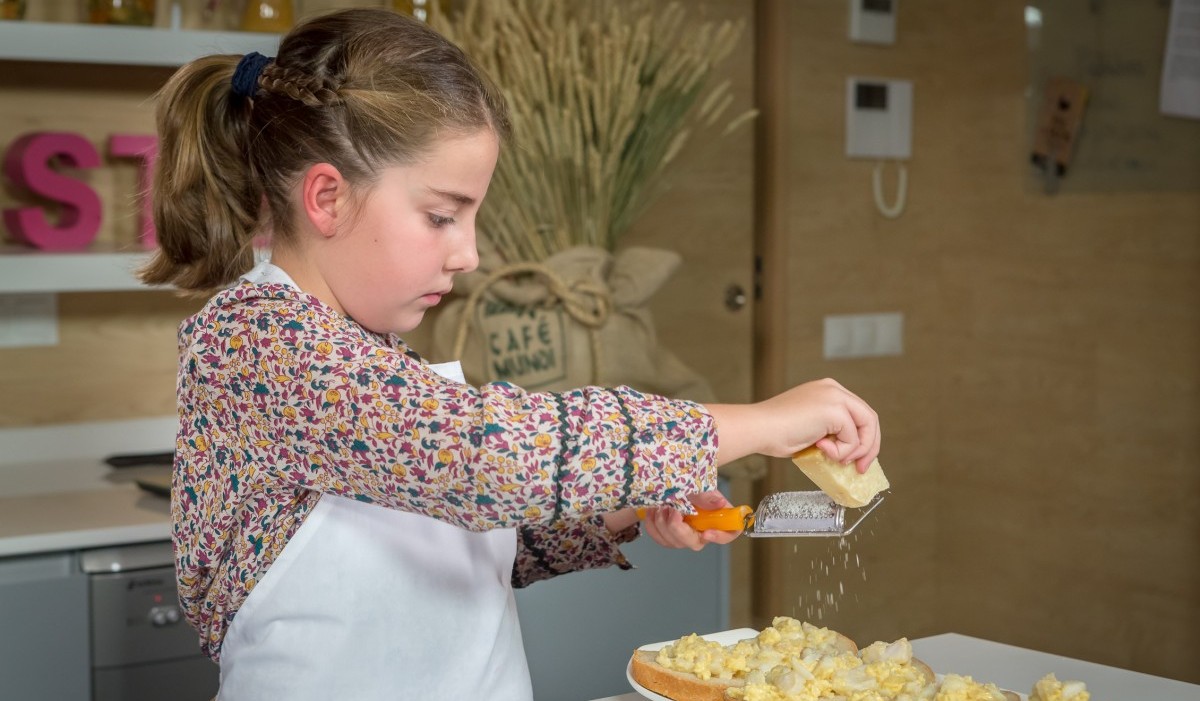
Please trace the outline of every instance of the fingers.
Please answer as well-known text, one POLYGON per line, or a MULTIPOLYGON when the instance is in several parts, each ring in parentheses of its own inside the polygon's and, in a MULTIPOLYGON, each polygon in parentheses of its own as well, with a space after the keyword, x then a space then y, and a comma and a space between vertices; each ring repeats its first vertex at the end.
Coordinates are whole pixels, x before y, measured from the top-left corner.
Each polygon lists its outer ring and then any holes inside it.
POLYGON ((818 446, 834 459, 845 464, 853 462, 860 473, 865 472, 879 453, 881 442, 881 431, 877 413, 863 400, 834 381, 829 380, 841 393, 843 416, 840 421, 830 426, 829 436, 818 441, 818 446))
POLYGON ((695 551, 701 549, 705 544, 700 534, 683 522, 681 513, 673 508, 665 507, 658 507, 649 510, 643 524, 647 533, 662 546, 672 548, 687 548, 695 551))
POLYGON ((710 510, 724 508, 732 506, 724 494, 716 490, 687 495, 689 499, 696 508, 710 510))
MULTIPOLYGON (((740 531, 734 532, 715 530, 697 531, 683 520, 683 515, 674 508, 666 507, 648 508, 642 523, 646 533, 660 545, 671 548, 686 548, 699 552, 707 543, 725 544, 733 541, 740 535, 740 531)), ((694 503, 698 500, 705 501, 705 505, 697 504, 700 508, 723 508, 731 504, 718 492, 708 492, 690 496, 694 503)))

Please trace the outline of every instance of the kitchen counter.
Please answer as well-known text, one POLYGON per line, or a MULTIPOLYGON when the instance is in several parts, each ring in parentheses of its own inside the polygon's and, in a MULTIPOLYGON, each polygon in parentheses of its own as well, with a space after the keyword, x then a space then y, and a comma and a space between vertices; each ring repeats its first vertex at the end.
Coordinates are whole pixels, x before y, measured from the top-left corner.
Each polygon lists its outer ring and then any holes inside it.
POLYGON ((123 484, 106 488, 4 497, 0 499, 0 557, 52 552, 169 539, 171 531, 169 500, 150 494, 132 485, 123 484))
POLYGON ((114 469, 104 462, 106 456, 123 453, 159 453, 171 450, 178 419, 169 416, 129 420, 0 429, 0 557, 20 556, 170 539, 169 500, 138 489, 136 479, 159 483, 169 480, 170 468, 164 465, 114 469))
POLYGON ((953 633, 912 640, 915 655, 930 665, 936 671, 964 674, 1027 695, 1037 680, 1049 673, 1054 673, 1057 678, 1084 681, 1095 701, 1179 701, 1200 699, 1200 686, 1170 679, 953 633))
MULTIPOLYGON (((911 640, 915 655, 927 663, 938 673, 952 672, 961 674, 1027 695, 1036 681, 1048 673, 1053 673, 1061 680, 1079 680, 1085 682, 1093 700, 1101 701, 1177 701, 1200 699, 1200 686, 1132 671, 990 641, 954 633, 911 640)), ((595 701, 645 701, 645 696, 632 692, 595 701)))

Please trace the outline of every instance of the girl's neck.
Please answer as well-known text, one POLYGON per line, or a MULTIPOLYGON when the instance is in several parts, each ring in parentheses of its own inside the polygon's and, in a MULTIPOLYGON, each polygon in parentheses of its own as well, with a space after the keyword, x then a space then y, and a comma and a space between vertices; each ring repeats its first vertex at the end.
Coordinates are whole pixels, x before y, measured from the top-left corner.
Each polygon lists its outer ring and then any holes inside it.
POLYGON ((319 270, 309 262, 308 258, 292 247, 284 247, 273 248, 271 256, 271 263, 284 271, 296 284, 300 290, 317 298, 340 314, 345 316, 345 312, 329 288, 319 270))

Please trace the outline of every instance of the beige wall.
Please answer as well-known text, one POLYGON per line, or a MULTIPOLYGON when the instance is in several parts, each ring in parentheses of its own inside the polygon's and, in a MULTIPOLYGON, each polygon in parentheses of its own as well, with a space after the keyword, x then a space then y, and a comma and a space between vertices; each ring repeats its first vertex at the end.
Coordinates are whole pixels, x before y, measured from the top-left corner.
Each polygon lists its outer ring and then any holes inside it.
MULTIPOLYGON (((1026 191, 1024 3, 914 0, 900 4, 899 42, 889 49, 851 44, 846 38, 846 4, 821 0, 789 0, 772 6, 786 26, 787 66, 772 65, 785 96, 785 245, 789 248, 784 342, 789 382, 833 375, 874 403, 882 417, 886 442, 882 458, 894 488, 872 530, 852 544, 868 577, 837 570, 810 583, 811 563, 828 557, 827 546, 815 543, 775 544, 770 596, 758 603, 761 616, 791 612, 799 597, 846 586, 831 624, 845 628, 860 641, 954 631, 1187 680, 1200 682, 1200 476, 1198 376, 1200 196, 1196 192, 1081 194, 1050 197, 1026 191), (871 202, 871 164, 843 158, 843 79, 852 74, 910 78, 915 82, 914 154, 909 167, 908 209, 898 221, 882 219, 871 202), (903 357, 852 361, 823 361, 821 335, 824 314, 893 311, 906 315, 903 357)), ((771 485, 803 487, 802 477, 771 485)))

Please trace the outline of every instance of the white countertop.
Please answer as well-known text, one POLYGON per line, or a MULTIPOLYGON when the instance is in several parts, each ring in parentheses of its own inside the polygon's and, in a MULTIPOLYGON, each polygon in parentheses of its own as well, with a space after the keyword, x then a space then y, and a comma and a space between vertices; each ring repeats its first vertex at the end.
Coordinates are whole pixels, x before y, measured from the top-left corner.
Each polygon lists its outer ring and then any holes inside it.
POLYGON ((1036 681, 1049 673, 1054 673, 1059 680, 1083 680, 1094 701, 1200 701, 1200 686, 1114 667, 1032 650, 953 633, 948 633, 911 641, 915 655, 939 673, 950 672, 969 675, 979 681, 991 682, 1002 688, 1028 695, 1036 681))
MULTIPOLYGON (((1027 695, 1037 680, 1052 672, 1061 680, 1084 681, 1093 701, 1200 701, 1200 686, 1113 667, 1026 649, 954 633, 948 633, 912 640, 914 654, 938 673, 954 673, 972 676, 977 681, 993 683, 1000 687, 1027 695)), ((631 693, 603 698, 595 701, 646 701, 639 693, 631 693)))
POLYGON ((176 417, 154 417, 145 419, 0 429, 0 557, 35 554, 170 539, 169 500, 138 489, 133 482, 139 478, 161 482, 169 477, 170 467, 140 467, 113 469, 103 462, 106 456, 121 453, 168 452, 174 444, 176 417))
POLYGON ((4 497, 0 499, 0 557, 61 551, 169 539, 171 527, 168 499, 150 494, 132 485, 121 484, 107 488, 4 497))

